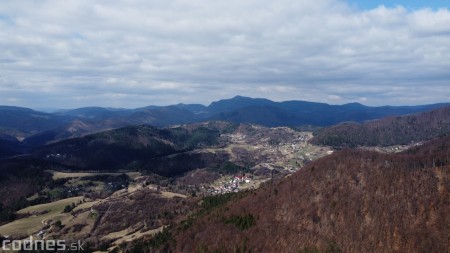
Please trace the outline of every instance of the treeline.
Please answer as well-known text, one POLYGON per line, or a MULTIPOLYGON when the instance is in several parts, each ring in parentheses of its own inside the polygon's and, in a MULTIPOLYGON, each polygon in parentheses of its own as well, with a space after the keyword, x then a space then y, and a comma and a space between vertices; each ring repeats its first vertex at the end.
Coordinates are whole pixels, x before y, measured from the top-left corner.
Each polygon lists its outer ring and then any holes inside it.
POLYGON ((216 172, 227 175, 231 174, 242 173, 246 173, 250 172, 250 169, 245 167, 240 166, 234 163, 229 161, 225 161, 225 162, 216 167, 208 168, 208 170, 215 172, 216 172))
POLYGON ((311 142, 315 144, 339 147, 376 146, 406 145, 412 143, 424 141, 450 134, 450 106, 445 108, 423 113, 405 116, 384 118, 384 119, 372 121, 362 124, 348 123, 318 130, 311 142))
POLYGON ((28 157, 26 158, 1 160, 0 163, 0 224, 14 220, 17 217, 15 213, 16 211, 31 205, 46 203, 50 200, 44 197, 36 198, 32 200, 27 200, 26 197, 30 196, 46 187, 53 187, 59 183, 52 180, 50 174, 43 171, 51 168, 47 162, 28 157))

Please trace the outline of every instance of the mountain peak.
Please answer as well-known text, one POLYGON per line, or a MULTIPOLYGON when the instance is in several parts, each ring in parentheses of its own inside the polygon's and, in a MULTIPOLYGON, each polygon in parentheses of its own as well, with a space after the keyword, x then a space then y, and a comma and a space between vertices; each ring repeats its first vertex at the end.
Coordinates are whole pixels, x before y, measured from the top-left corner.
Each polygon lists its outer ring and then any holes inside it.
POLYGON ((352 103, 343 104, 342 106, 348 107, 351 108, 363 108, 368 107, 360 103, 356 102, 352 102, 352 103))
POLYGON ((242 96, 240 95, 236 95, 235 97, 231 98, 232 100, 245 99, 252 99, 254 98, 242 96))
POLYGON ((211 103, 208 107, 209 110, 213 113, 218 113, 227 112, 240 108, 242 108, 250 106, 263 106, 272 105, 276 103, 272 101, 267 99, 259 98, 252 98, 238 95, 234 97, 233 98, 221 100, 214 102, 211 103))

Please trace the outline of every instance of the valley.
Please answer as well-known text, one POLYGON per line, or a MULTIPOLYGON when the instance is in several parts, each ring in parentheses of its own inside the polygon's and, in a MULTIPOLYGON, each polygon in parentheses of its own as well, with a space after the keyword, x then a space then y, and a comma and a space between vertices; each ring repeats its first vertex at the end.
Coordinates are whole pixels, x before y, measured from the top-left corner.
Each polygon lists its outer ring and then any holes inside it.
POLYGON ((450 253, 450 1, 322 0, 237 1, 179 0, 174 1, 2 0, 0 6, 0 253, 367 253, 450 253))
POLYGON ((67 238, 71 240, 80 239, 98 246, 103 243, 113 247, 143 237, 151 236, 196 210, 195 203, 204 197, 256 189, 268 181, 285 177, 297 171, 306 164, 332 152, 330 148, 308 144, 313 132, 302 132, 286 127, 271 128, 250 124, 234 124, 218 121, 174 126, 162 131, 145 127, 131 127, 66 141, 50 145, 35 151, 35 155, 44 161, 60 168, 42 170, 57 184, 43 188, 37 193, 27 198, 28 201, 39 199, 55 199, 56 201, 46 204, 34 205, 17 211, 17 218, 13 221, 0 226, 0 234, 8 238, 25 238, 31 235, 37 238, 67 238), (88 161, 90 156, 84 157, 85 153, 77 153, 86 138, 91 140, 95 135, 106 140, 104 151, 110 145, 132 145, 138 154, 141 143, 146 150, 153 137, 162 145, 167 142, 160 138, 167 138, 180 145, 180 150, 154 158, 175 168, 182 167, 185 160, 178 156, 200 157, 195 166, 186 170, 174 171, 171 177, 165 177, 152 169, 133 171, 125 170, 133 164, 138 164, 145 168, 146 159, 137 161, 141 155, 132 155, 124 160, 123 167, 103 168, 103 164, 97 167, 80 164, 76 161, 88 161), (200 132, 215 136, 212 141, 209 137, 196 137, 193 146, 187 149, 184 143, 192 143, 186 138, 181 142, 165 134, 172 133, 182 134, 187 132, 194 134, 200 132), (116 223, 119 215, 124 215, 120 223, 116 223), (148 212, 149 205, 153 206, 151 215, 148 212))
MULTIPOLYGON (((24 239, 31 236, 37 240, 63 239, 69 242, 83 241, 87 252, 214 252, 220 249, 243 252, 282 249, 286 252, 326 252, 401 251, 415 249, 444 250, 449 207, 449 127, 450 114, 447 107, 417 114, 392 117, 360 123, 345 123, 328 127, 300 126, 265 126, 249 122, 241 123, 216 120, 172 125, 160 128, 145 124, 131 125, 42 143, 31 149, 24 148, 26 140, 19 141, 3 135, 4 143, 12 143, 16 150, 0 160, 0 240, 24 239), (433 247, 420 239, 425 230, 432 237, 433 247), (361 232, 370 238, 370 230, 377 234, 377 239, 362 240, 357 234, 361 232), (403 219, 403 214, 418 222, 412 224, 403 219), (380 238, 390 242, 384 246, 376 243, 380 238), (397 224, 390 216, 397 217, 397 224)), ((224 108, 213 105, 219 111, 224 108)))

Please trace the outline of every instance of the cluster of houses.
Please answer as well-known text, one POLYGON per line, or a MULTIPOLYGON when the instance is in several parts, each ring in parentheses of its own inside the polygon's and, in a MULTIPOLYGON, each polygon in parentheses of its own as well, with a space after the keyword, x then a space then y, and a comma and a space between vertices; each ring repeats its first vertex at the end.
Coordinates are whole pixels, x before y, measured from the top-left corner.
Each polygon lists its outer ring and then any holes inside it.
POLYGON ((109 182, 106 184, 108 188, 113 190, 126 189, 127 187, 128 186, 122 183, 124 182, 109 182))
POLYGON ((424 143, 418 142, 407 145, 398 145, 382 147, 359 147, 360 149, 371 150, 375 150, 379 152, 392 153, 394 153, 401 152, 410 148, 413 147, 422 145, 424 143))
POLYGON ((74 186, 70 187, 66 188, 66 189, 68 196, 78 196, 80 192, 82 189, 78 186, 74 186))
POLYGON ((303 134, 298 137, 298 141, 305 142, 306 142, 312 138, 310 136, 306 134, 303 134))
POLYGON ((240 189, 240 185, 243 184, 247 184, 251 182, 250 178, 244 175, 235 175, 228 181, 224 182, 218 187, 216 187, 212 189, 208 189, 208 193, 209 192, 213 194, 220 194, 232 192, 238 192, 240 189))
MULTIPOLYGON (((94 184, 86 186, 87 185, 78 185, 74 186, 64 187, 64 190, 63 190, 67 197, 78 196, 82 195, 84 193, 88 193, 93 192, 92 187, 94 184)), ((128 185, 128 182, 107 182, 109 183, 105 183, 105 188, 110 191, 114 191, 122 189, 127 189, 128 185)))

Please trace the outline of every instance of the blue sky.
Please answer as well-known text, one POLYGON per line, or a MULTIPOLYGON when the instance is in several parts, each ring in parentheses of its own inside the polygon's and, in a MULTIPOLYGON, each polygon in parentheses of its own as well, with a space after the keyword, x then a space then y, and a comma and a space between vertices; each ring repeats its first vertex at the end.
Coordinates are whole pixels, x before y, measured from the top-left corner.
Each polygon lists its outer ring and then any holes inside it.
POLYGON ((338 104, 357 102, 369 105, 413 105, 450 101, 450 10, 435 8, 448 1, 412 1, 392 2, 324 0, 216 0, 151 0, 38 0, 2 0, 0 7, 0 104, 39 108, 71 108, 87 106, 140 107, 152 104, 197 103, 208 104, 213 101, 238 95, 268 98, 274 100, 304 100, 338 104), (395 3, 405 4, 398 8, 395 3))
POLYGON ((364 0, 366 1, 361 0, 357 1, 358 0, 348 0, 349 4, 357 7, 363 9, 372 9, 378 7, 379 5, 383 5, 387 7, 395 7, 400 5, 410 10, 415 10, 423 8, 431 8, 435 9, 444 8, 450 8, 450 1, 446 0, 430 0, 426 1, 408 0, 387 1, 371 0, 364 0))

